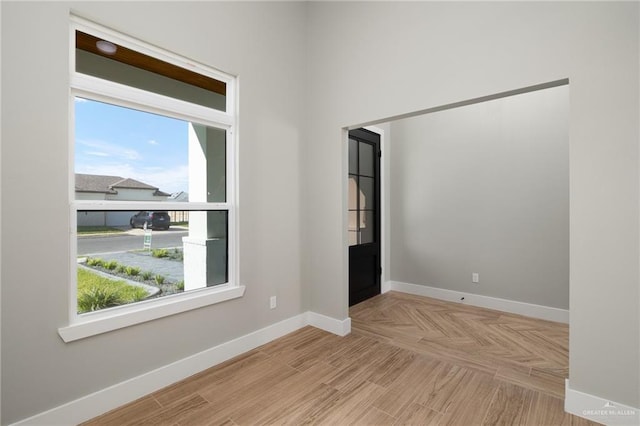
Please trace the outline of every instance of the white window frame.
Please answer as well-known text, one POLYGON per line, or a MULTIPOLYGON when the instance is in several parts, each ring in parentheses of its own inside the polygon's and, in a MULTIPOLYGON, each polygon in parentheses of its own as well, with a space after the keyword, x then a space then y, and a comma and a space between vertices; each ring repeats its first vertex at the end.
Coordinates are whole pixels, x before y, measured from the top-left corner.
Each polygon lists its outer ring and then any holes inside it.
POLYGON ((245 289, 240 283, 238 263, 238 242, 237 181, 238 176, 237 157, 237 78, 233 76, 119 33, 76 16, 72 16, 70 28, 69 157, 70 262, 69 311, 69 324, 58 329, 59 334, 65 343, 236 298, 243 296, 245 289), (228 212, 228 266, 228 281, 224 284, 82 314, 77 314, 77 211, 83 210, 190 210, 224 210, 228 212), (227 131, 226 203, 193 202, 152 202, 89 200, 75 200, 75 178, 74 161, 75 145, 75 96, 175 118, 227 131), (175 65, 221 81, 226 84, 226 111, 221 111, 87 75, 75 72, 75 34, 76 30, 109 40, 117 44, 175 65))

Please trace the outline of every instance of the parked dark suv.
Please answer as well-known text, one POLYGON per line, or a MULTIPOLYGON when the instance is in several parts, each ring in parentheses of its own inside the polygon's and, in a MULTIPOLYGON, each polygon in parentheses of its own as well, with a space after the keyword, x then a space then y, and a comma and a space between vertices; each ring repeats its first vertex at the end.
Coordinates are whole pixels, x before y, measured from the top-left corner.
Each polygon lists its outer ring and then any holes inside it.
POLYGON ((170 217, 167 211, 141 211, 131 217, 130 224, 132 228, 144 228, 144 224, 146 223, 148 228, 156 230, 161 229, 167 230, 170 226, 170 217))

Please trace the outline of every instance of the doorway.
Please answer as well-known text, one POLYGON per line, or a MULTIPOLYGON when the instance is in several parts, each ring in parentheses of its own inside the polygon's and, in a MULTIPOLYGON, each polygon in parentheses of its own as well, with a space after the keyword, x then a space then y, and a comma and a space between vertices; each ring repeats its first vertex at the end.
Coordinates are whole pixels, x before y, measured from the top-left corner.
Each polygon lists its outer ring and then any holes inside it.
POLYGON ((381 293, 381 229, 380 162, 381 157, 380 142, 380 135, 371 131, 362 128, 349 131, 348 148, 348 230, 349 252, 349 307, 381 293))

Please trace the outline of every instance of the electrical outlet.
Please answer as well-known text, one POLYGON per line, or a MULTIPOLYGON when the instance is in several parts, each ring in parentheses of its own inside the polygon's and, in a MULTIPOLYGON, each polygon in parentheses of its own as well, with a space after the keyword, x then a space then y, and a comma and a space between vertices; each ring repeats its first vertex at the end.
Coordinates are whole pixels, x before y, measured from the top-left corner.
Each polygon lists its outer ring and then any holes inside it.
POLYGON ((479 273, 472 273, 472 282, 475 283, 479 283, 479 273))
POLYGON ((271 296, 270 299, 270 309, 275 309, 277 305, 277 300, 276 296, 271 296))

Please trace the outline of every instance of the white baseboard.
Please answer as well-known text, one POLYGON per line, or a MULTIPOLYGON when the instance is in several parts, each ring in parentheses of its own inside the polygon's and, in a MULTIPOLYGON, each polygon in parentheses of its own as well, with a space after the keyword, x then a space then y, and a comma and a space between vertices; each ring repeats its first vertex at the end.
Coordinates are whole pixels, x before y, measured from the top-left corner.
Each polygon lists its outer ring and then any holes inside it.
POLYGON ((632 426, 640 424, 640 409, 604 399, 599 397, 575 390, 570 387, 569 379, 565 380, 565 411, 574 415, 607 425, 624 426, 632 426))
POLYGON ((309 311, 307 314, 307 324, 315 327, 340 336, 345 336, 351 332, 351 319, 347 318, 341 321, 324 315, 309 311))
POLYGON ((385 281, 381 283, 381 294, 383 294, 391 290, 391 281, 385 281))
POLYGON ((564 323, 569 323, 569 311, 562 309, 497 298, 469 293, 465 293, 456 291, 421 285, 390 281, 391 290, 434 298, 447 301, 467 304, 475 306, 498 310, 546 320, 564 323))
POLYGON ((50 425, 68 425, 81 423, 188 377, 299 329, 305 326, 310 325, 341 336, 349 334, 351 325, 350 318, 339 320, 312 312, 306 312, 227 342, 133 378, 12 424, 17 426, 50 425))

